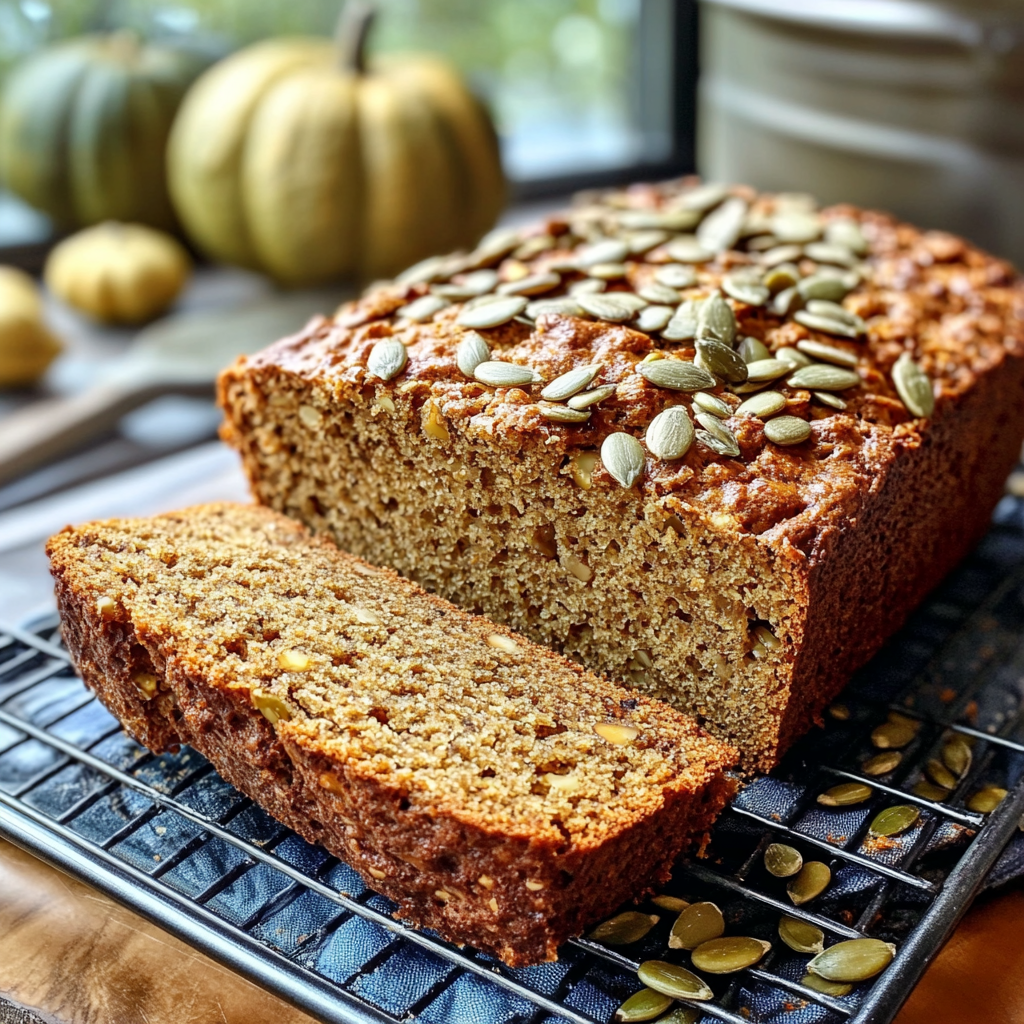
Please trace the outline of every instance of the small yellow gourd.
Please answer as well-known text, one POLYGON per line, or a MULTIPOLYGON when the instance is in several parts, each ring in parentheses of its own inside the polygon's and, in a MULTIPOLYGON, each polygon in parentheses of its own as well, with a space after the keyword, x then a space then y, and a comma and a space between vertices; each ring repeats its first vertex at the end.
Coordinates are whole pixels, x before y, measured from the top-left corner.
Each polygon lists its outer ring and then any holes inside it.
POLYGON ((63 347, 44 325, 42 304, 38 289, 30 276, 14 267, 0 266, 0 387, 23 387, 31 385, 39 379, 63 347))
POLYGON ((57 245, 48 258, 44 274, 46 284, 56 296, 75 308, 107 323, 138 324, 152 319, 166 310, 180 293, 190 274, 190 260, 184 248, 170 235, 142 225, 107 222, 74 234, 57 245))

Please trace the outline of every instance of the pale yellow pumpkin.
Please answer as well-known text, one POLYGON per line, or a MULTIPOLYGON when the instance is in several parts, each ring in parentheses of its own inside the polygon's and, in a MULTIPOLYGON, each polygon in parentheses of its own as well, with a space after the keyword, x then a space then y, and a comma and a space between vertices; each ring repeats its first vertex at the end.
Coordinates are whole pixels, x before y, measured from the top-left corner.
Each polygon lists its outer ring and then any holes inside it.
POLYGON ((178 296, 188 279, 192 267, 185 249, 171 235, 142 225, 108 222, 84 230, 64 240, 53 249, 45 265, 44 278, 51 292, 63 301, 103 322, 127 324, 143 323, 164 312, 178 296))
POLYGON ((365 68, 362 49, 370 17, 362 11, 339 30, 339 40, 281 39, 259 43, 221 62, 202 76, 185 99, 172 130, 168 153, 168 178, 177 213, 194 243, 212 258, 268 272, 284 284, 306 285, 352 276, 367 279, 389 276, 427 255, 473 244, 494 222, 504 202, 505 189, 494 131, 486 112, 448 65, 432 57, 406 55, 377 59, 365 68))
POLYGON ((35 283, 29 275, 14 267, 0 266, 0 387, 26 387, 36 382, 63 347, 44 324, 42 301, 35 283))

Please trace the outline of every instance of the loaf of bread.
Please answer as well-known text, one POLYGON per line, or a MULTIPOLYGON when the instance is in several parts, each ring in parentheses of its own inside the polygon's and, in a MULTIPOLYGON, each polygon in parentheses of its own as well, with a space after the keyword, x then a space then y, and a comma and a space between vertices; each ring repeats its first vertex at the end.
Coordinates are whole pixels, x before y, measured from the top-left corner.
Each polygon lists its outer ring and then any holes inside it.
POLYGON ((768 769, 982 533, 1024 437, 1024 288, 1010 266, 947 234, 920 231, 883 214, 842 206, 819 209, 803 195, 767 195, 687 181, 599 194, 529 230, 493 233, 472 253, 430 260, 256 356, 241 359, 220 377, 225 439, 239 450, 256 498, 335 538, 341 547, 398 571, 458 605, 487 615, 583 663, 687 711, 739 747, 746 767, 768 769))
POLYGON ((396 900, 400 917, 518 964, 553 959, 559 944, 664 880, 680 851, 701 840, 734 788, 724 772, 736 754, 676 711, 605 681, 501 627, 459 610, 394 574, 351 557, 282 516, 256 506, 210 505, 144 520, 116 520, 67 529, 48 543, 65 641, 84 680, 136 738, 156 753, 186 742, 206 756, 223 776, 285 824, 352 864, 373 888, 396 900))

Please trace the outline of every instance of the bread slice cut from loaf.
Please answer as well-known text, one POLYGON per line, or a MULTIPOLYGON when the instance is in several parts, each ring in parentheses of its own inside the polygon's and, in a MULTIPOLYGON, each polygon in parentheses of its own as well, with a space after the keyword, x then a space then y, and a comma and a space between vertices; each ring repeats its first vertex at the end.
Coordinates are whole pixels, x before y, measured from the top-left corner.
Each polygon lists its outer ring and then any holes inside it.
POLYGON ((372 887, 396 900, 400 917, 518 964, 553 959, 559 944, 666 879, 678 854, 702 838, 734 788, 725 771, 736 753, 676 711, 594 676, 568 660, 480 617, 465 613, 395 574, 350 556, 283 516, 260 507, 220 504, 144 519, 112 520, 64 530, 47 544, 66 643, 84 680, 135 737, 156 753, 186 742, 206 756, 223 776, 288 826, 352 864, 372 887))

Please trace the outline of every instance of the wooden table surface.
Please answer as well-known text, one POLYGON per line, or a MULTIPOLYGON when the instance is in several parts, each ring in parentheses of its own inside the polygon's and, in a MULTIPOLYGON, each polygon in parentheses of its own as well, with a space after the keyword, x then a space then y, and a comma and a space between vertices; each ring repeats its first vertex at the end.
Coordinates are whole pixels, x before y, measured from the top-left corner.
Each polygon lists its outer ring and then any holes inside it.
MULTIPOLYGON (((312 1019, 241 978, 86 885, 55 871, 16 847, 0 840, 0 1024, 43 1021, 53 1024, 309 1024, 312 1019), (34 1013, 16 1017, 17 1008, 31 1008, 34 1013)), ((898 1017, 898 1024, 1024 1024, 1024 887, 1016 887, 974 906, 898 1017)))

